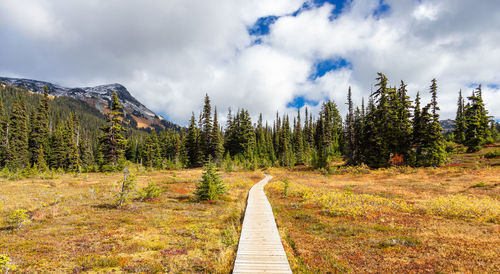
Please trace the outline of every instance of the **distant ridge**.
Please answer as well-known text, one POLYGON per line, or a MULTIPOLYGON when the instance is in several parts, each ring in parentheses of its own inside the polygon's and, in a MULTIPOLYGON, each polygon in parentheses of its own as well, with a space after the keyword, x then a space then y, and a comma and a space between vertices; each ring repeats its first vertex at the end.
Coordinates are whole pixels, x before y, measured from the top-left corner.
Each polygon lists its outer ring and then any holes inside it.
POLYGON ((87 102, 88 104, 102 113, 106 113, 109 109, 113 92, 116 91, 119 99, 123 106, 126 118, 131 121, 132 125, 137 128, 149 128, 166 129, 170 128, 179 130, 179 126, 167 120, 161 116, 153 112, 131 95, 129 91, 122 85, 117 83, 111 84, 101 85, 93 87, 81 87, 71 88, 62 86, 48 82, 28 79, 0 77, 0 82, 19 88, 23 88, 36 93, 43 93, 44 86, 48 87, 49 94, 55 96, 65 96, 87 102))

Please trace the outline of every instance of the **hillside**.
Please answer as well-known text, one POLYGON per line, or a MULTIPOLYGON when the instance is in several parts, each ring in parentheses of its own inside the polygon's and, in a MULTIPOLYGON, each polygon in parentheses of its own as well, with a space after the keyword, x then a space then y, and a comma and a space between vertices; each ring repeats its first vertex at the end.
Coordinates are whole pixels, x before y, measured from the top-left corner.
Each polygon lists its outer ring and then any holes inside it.
POLYGON ((161 129, 165 129, 169 128, 180 129, 177 125, 168 121, 164 118, 150 110, 130 94, 130 92, 122 85, 117 83, 113 84, 101 85, 93 87, 82 87, 70 88, 47 82, 29 79, 0 77, 0 81, 4 84, 19 88, 23 88, 36 93, 43 93, 44 86, 48 87, 49 94, 58 97, 68 97, 85 102, 93 108, 104 114, 108 111, 111 100, 111 95, 116 91, 119 99, 123 106, 126 117, 126 121, 128 121, 131 127, 141 129, 139 128, 150 129, 154 128, 161 129))

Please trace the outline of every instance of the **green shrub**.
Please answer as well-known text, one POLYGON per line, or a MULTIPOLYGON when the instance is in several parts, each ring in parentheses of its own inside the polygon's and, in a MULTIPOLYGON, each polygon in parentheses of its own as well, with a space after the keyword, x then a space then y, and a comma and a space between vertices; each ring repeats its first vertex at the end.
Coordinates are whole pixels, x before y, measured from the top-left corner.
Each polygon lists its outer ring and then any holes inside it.
POLYGON ((286 197, 287 197, 288 193, 289 183, 288 179, 284 179, 286 180, 283 180, 284 185, 283 192, 283 196, 286 197))
POLYGON ((11 270, 16 270, 17 268, 17 266, 13 264, 11 260, 8 256, 4 254, 0 254, 0 272, 3 272, 8 273, 10 269, 11 270))
POLYGON ((124 177, 123 179, 119 181, 120 187, 120 191, 118 192, 116 202, 117 202, 117 206, 120 207, 129 203, 130 201, 131 191, 136 187, 135 178, 129 171, 127 167, 124 172, 124 177))
POLYGON ((488 158, 489 159, 493 158, 500 157, 500 150, 493 150, 495 151, 491 151, 484 154, 484 158, 488 158))
POLYGON ((157 198, 161 195, 162 191, 159 187, 152 183, 149 183, 148 186, 141 189, 137 192, 138 198, 138 200, 143 201, 151 200, 155 198, 157 198))
POLYGON ((211 161, 210 156, 209 160, 205 166, 205 170, 202 176, 201 180, 196 187, 195 194, 199 200, 214 200, 227 192, 227 188, 225 184, 220 177, 220 176, 216 171, 214 164, 211 161))
POLYGON ((31 222, 30 218, 25 209, 19 209, 15 210, 9 214, 7 222, 12 226, 14 226, 18 229, 21 229, 22 226, 31 222))

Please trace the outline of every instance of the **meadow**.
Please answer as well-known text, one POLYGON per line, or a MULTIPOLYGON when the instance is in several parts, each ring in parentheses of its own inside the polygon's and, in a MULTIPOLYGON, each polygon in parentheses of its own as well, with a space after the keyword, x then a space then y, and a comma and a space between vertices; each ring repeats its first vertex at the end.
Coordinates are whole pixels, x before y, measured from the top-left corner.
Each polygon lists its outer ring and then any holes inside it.
POLYGON ((19 272, 138 272, 152 273, 159 272, 213 272, 226 273, 231 271, 236 251, 247 194, 250 187, 263 177, 261 172, 236 172, 221 175, 228 187, 229 193, 215 202, 194 202, 195 183, 201 178, 202 169, 176 171, 135 171, 137 188, 141 189, 152 182, 163 191, 159 197, 146 201, 132 198, 129 204, 121 208, 115 207, 116 195, 119 189, 118 182, 124 174, 118 173, 61 174, 49 179, 2 180, 0 196, 0 253, 8 256, 19 272), (25 209, 31 221, 18 229, 8 223, 9 218, 17 209, 25 209))
POLYGON ((500 271, 500 176, 500 166, 490 164, 499 159, 459 155, 455 155, 448 166, 437 168, 419 168, 397 167, 375 170, 364 167, 333 167, 327 172, 312 171, 305 168, 301 170, 272 169, 268 171, 275 179, 265 187, 271 203, 287 255, 293 271, 299 273, 350 272, 354 273, 367 272, 445 272, 470 272, 491 273, 500 271))
MULTIPOLYGON (((341 161, 326 170, 314 170, 299 166, 292 170, 281 168, 271 168, 263 171, 275 176, 265 188, 272 205, 283 244, 293 271, 299 273, 353 272, 500 272, 500 159, 495 146, 474 154, 454 154, 447 165, 439 168, 420 168, 398 167, 374 170, 364 166, 344 168, 341 161)), ((24 273, 45 272, 142 272, 147 273, 170 272, 176 273, 193 272, 230 273, 234 263, 248 191, 252 185, 264 177, 262 171, 220 172, 229 192, 217 201, 198 202, 193 193, 202 173, 200 169, 151 171, 136 166, 131 169, 137 185, 131 193, 130 202, 119 208, 116 203, 123 173, 44 174, 22 179, 22 175, 3 174, 0 181, 0 254, 8 257, 9 269, 24 273), (162 193, 157 197, 142 200, 136 191, 154 184, 162 193), (11 222, 14 217, 21 218, 24 213, 27 223, 11 222)), ((6 262, 6 257, 0 256, 0 265, 6 262)))

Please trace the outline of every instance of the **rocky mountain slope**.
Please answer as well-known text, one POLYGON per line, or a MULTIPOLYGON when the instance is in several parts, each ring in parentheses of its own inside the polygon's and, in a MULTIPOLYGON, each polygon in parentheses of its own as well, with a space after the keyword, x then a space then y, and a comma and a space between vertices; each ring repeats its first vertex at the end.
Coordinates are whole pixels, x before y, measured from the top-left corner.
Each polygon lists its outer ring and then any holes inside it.
POLYGON ((91 106, 98 110, 102 113, 106 113, 109 109, 113 92, 116 91, 119 99, 124 108, 126 119, 133 126, 139 128, 162 128, 160 129, 173 128, 178 129, 179 127, 153 112, 132 96, 124 86, 116 83, 115 84, 101 85, 93 87, 84 87, 70 88, 47 82, 28 79, 12 78, 0 77, 0 82, 9 85, 20 88, 25 88, 30 91, 38 93, 43 93, 44 86, 48 87, 49 94, 55 96, 66 96, 87 102, 91 106))

